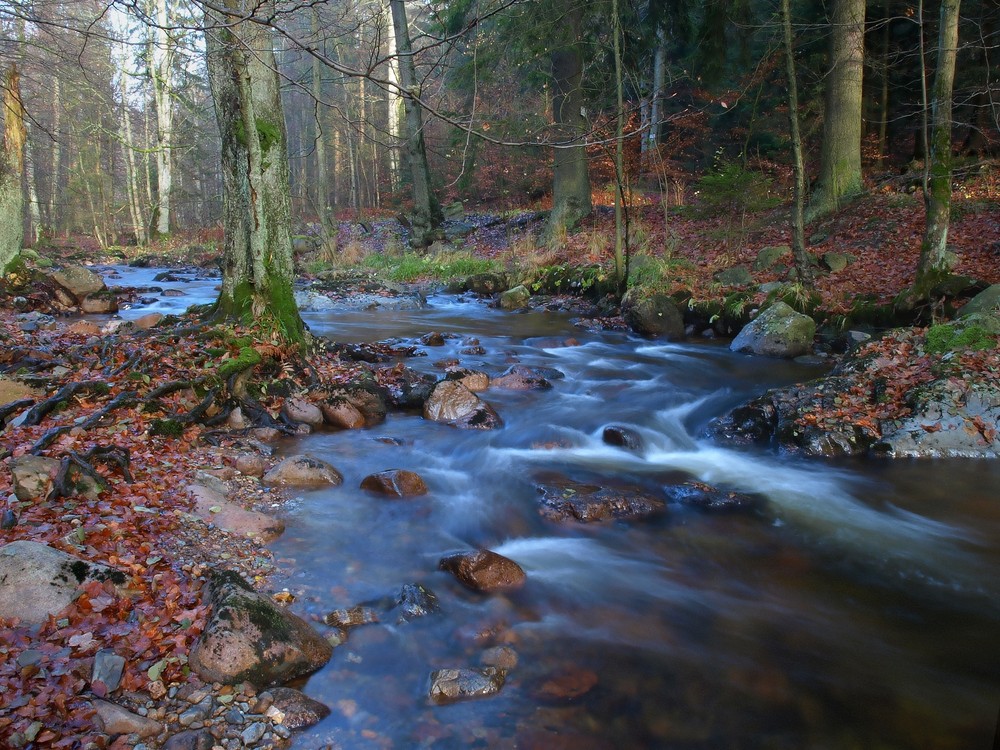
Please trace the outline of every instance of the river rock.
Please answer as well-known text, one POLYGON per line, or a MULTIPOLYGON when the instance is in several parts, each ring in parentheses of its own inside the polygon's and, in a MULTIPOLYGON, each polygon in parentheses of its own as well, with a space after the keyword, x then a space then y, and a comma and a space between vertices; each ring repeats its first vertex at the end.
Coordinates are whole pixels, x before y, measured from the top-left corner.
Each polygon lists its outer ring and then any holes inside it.
POLYGON ((446 380, 458 382, 470 391, 476 393, 487 390, 490 386, 490 378, 488 374, 484 372, 465 368, 456 368, 449 371, 446 375, 446 380))
POLYGON ((303 455, 295 455, 284 459, 266 473, 262 478, 263 484, 302 487, 314 487, 332 485, 340 485, 343 481, 343 477, 339 471, 331 465, 323 461, 303 455))
POLYGON ((424 481, 417 473, 407 470, 397 469, 399 470, 388 470, 369 475, 361 481, 361 488, 384 495, 396 497, 409 497, 427 494, 428 489, 424 481))
POLYGON ((629 486, 617 487, 580 483, 569 480, 559 480, 536 485, 541 498, 539 512, 545 518, 552 521, 575 521, 586 523, 614 520, 637 520, 664 513, 666 506, 665 501, 652 495, 643 488, 629 486))
POLYGON ((207 730, 185 730, 172 735, 166 741, 162 746, 162 750, 211 750, 215 745, 215 741, 213 735, 207 730))
MULTIPOLYGON (((45 499, 52 490, 61 465, 61 460, 27 454, 10 460, 9 467, 12 475, 15 495, 21 500, 45 499)), ((103 489, 91 476, 83 474, 78 475, 73 473, 76 493, 90 499, 96 499, 103 489)))
POLYGON ((397 623, 406 622, 432 614, 440 610, 440 606, 436 595, 430 590, 418 583, 403 584, 397 593, 394 600, 397 613, 397 623))
POLYGON ((633 428, 621 425, 607 425, 602 432, 602 438, 603 442, 609 445, 626 448, 635 451, 641 451, 643 447, 643 441, 641 435, 633 428))
POLYGON ((301 730, 317 724, 332 713, 326 705, 309 697, 300 691, 285 687, 276 687, 269 690, 273 698, 272 705, 284 714, 284 718, 281 724, 292 730, 301 730))
POLYGON ((207 682, 234 684, 245 681, 258 688, 286 682, 322 667, 332 656, 332 646, 301 618, 277 606, 267 597, 256 592, 236 572, 225 571, 213 575, 208 588, 208 599, 213 613, 191 651, 189 661, 192 670, 207 682))
POLYGON ((380 622, 380 613, 375 607, 363 604, 359 604, 350 608, 333 610, 324 616, 324 623, 330 626, 345 629, 350 629, 369 624, 374 624, 380 622))
POLYGON ((443 423, 465 429, 493 429, 502 427, 502 420, 492 407, 458 382, 445 380, 438 383, 424 405, 423 414, 426 419, 443 423))
MULTIPOLYGON (((758 251, 753 265, 754 269, 759 271, 768 270, 772 268, 780 261, 787 258, 789 261, 792 253, 791 247, 787 245, 781 245, 779 246, 771 246, 765 247, 758 251)), ((745 281, 746 285, 752 282, 745 281)))
POLYGON ((514 310, 526 307, 530 299, 531 295, 530 291, 523 285, 519 285, 501 293, 498 300, 499 308, 506 310, 514 310))
POLYGON ((267 462, 263 456, 255 453, 241 453, 236 456, 234 460, 234 468, 240 473, 246 476, 257 477, 262 477, 266 471, 267 466, 267 462))
POLYGON ((438 347, 445 345, 445 337, 439 332, 430 332, 420 337, 419 342, 426 346, 438 347))
POLYGON ((320 408, 314 404, 300 397, 294 397, 286 399, 282 406, 282 411, 286 418, 295 423, 301 423, 309 425, 312 427, 320 427, 324 422, 324 415, 320 408))
POLYGON ((106 688, 108 693, 114 692, 119 687, 122 677, 125 664, 125 658, 107 649, 102 649, 95 654, 91 680, 92 683, 101 682, 106 688))
POLYGON ((445 704, 465 700, 492 696, 499 692, 503 686, 506 674, 504 670, 494 667, 485 667, 476 669, 444 669, 432 671, 430 678, 429 698, 434 704, 445 704))
POLYGON ((571 664, 548 675, 536 686, 531 691, 532 697, 543 702, 562 702, 576 699, 592 690, 598 683, 598 675, 591 670, 571 664))
POLYGON ((766 501, 762 496, 748 494, 720 489, 698 481, 690 481, 666 487, 664 491, 670 500, 708 512, 752 512, 761 509, 766 501))
POLYGON ((119 308, 117 298, 114 292, 108 290, 88 294, 80 303, 81 312, 85 314, 112 314, 117 312, 119 308))
POLYGON ((621 303, 622 316, 629 327, 638 334, 646 336, 661 336, 668 340, 684 339, 685 331, 683 317, 675 302, 668 296, 661 294, 650 294, 634 286, 624 296, 621 303))
POLYGON ((72 295, 77 303, 81 302, 90 294, 106 289, 105 282, 100 275, 82 266, 68 266, 60 270, 51 273, 50 278, 63 289, 72 295))
POLYGON ((162 725, 157 721, 138 715, 119 705, 105 700, 94 698, 92 704, 96 711, 97 724, 104 733, 110 735, 122 735, 135 734, 142 738, 153 737, 159 734, 163 729, 162 725))
POLYGON ((553 387, 547 378, 536 368, 523 365, 513 365, 501 375, 491 379, 491 386, 511 390, 526 390, 547 389, 553 387))
POLYGON ((66 333, 85 336, 89 337, 93 336, 97 336, 101 334, 101 327, 89 320, 78 320, 66 327, 66 333))
POLYGON ((465 285, 468 290, 476 294, 483 296, 491 296, 496 294, 506 288, 506 283, 503 277, 497 274, 486 273, 471 276, 466 279, 465 285))
POLYGON ((526 579, 523 569, 514 561, 490 550, 481 549, 476 551, 453 553, 442 558, 439 562, 439 568, 451 573, 461 582, 473 590, 485 593, 514 590, 522 587, 526 579))
POLYGON ((334 413, 323 407, 333 407, 340 410, 340 404, 347 403, 363 416, 365 426, 373 426, 384 421, 387 414, 387 405, 384 392, 378 386, 360 383, 342 387, 322 387, 317 393, 322 397, 318 404, 329 422, 334 423, 334 413))
POLYGON ((86 561, 40 543, 22 540, 0 546, 0 617, 18 619, 27 624, 44 623, 48 616, 56 614, 75 600, 82 585, 92 581, 109 582, 117 586, 126 583, 126 577, 120 572, 101 564, 86 561))
POLYGON ((811 350, 816 330, 815 322, 808 316, 798 313, 785 303, 779 300, 765 310, 743 328, 729 346, 732 351, 753 353, 759 355, 784 358, 793 358, 806 353, 811 350))
POLYGON ((159 324, 163 320, 164 316, 162 313, 152 312, 141 316, 133 320, 132 323, 136 329, 143 330, 147 330, 152 328, 159 324))
POLYGON ((345 400, 332 399, 320 405, 320 409, 326 422, 332 426, 341 429, 359 429, 365 427, 365 417, 354 405, 345 400))
POLYGON ((390 402, 396 407, 402 409, 422 409, 438 380, 433 375, 422 373, 399 364, 386 373, 391 377, 383 377, 382 381, 387 391, 390 402))
POLYGON ((497 646, 486 649, 480 656, 480 661, 483 665, 497 667, 508 672, 512 670, 517 666, 519 659, 517 652, 512 648, 508 646, 497 646))
POLYGON ((256 537, 265 542, 273 541, 284 532, 284 523, 263 513, 245 509, 227 500, 225 496, 205 486, 195 484, 188 487, 188 493, 194 501, 193 514, 207 523, 225 531, 243 537, 256 537))

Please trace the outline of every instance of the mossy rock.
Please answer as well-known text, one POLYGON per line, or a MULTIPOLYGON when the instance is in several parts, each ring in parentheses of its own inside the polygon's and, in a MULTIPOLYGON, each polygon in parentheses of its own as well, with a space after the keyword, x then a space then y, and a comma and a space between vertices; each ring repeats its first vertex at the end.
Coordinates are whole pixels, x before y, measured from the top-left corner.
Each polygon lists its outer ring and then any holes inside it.
POLYGON ((952 322, 931 327, 925 335, 925 348, 928 352, 939 353, 960 350, 987 350, 997 346, 997 337, 1000 333, 1000 316, 976 314, 952 322))
POLYGON ((736 265, 718 272, 714 276, 715 281, 724 286, 733 287, 743 287, 747 286, 753 282, 753 278, 748 268, 744 265, 736 265))
POLYGON ((791 256, 792 251, 790 246, 786 245, 764 247, 759 251, 753 265, 754 270, 761 271, 771 269, 780 260, 791 256))

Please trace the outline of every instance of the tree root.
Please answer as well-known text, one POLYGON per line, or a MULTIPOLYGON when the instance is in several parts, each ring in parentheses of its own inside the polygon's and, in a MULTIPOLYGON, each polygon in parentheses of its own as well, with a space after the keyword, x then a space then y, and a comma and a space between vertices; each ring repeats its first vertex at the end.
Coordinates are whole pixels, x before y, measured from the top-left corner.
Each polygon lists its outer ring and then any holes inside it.
POLYGON ((32 407, 26 416, 23 425, 28 426, 38 426, 45 417, 61 403, 68 401, 78 394, 102 391, 108 391, 108 385, 102 381, 82 381, 68 384, 59 390, 56 394, 32 407))
POLYGON ((88 476, 102 488, 106 488, 106 481, 96 470, 93 465, 97 460, 107 464, 116 464, 121 470, 127 482, 131 483, 133 478, 130 472, 130 455, 127 450, 118 446, 100 446, 94 448, 82 455, 74 451, 69 451, 62 457, 60 467, 53 482, 53 489, 49 498, 68 497, 77 492, 77 483, 72 480, 71 472, 74 468, 81 474, 88 476))

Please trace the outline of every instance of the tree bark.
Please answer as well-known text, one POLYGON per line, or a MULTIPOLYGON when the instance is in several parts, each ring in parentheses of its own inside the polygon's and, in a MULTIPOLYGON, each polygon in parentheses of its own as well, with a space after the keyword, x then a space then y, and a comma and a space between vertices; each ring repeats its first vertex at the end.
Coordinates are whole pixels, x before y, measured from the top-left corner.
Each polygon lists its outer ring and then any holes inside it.
MULTIPOLYGON (((316 206, 321 224, 325 226, 328 220, 327 215, 330 209, 330 188, 327 149, 327 136, 323 121, 323 115, 325 108, 323 101, 323 86, 322 75, 323 67, 319 59, 314 57, 312 61, 312 92, 314 112, 316 176, 316 188, 315 192, 316 206)), ((314 7, 312 17, 312 32, 318 37, 320 23, 319 10, 314 7)))
POLYGON ((559 142, 554 149, 553 168, 553 204, 546 232, 550 240, 557 240, 560 235, 575 225, 592 211, 591 191, 585 139, 587 124, 582 87, 583 61, 580 45, 582 34, 582 7, 574 3, 566 12, 565 23, 568 27, 569 41, 564 47, 553 52, 551 56, 553 87, 552 105, 556 136, 559 142))
POLYGON ((829 72, 827 79, 820 177, 810 204, 809 221, 835 211, 846 201, 860 194, 862 190, 861 149, 862 123, 862 93, 865 11, 865 0, 834 0, 833 9, 829 72))
POLYGON ((166 0, 156 0, 155 13, 156 22, 150 60, 157 125, 157 146, 156 150, 157 188, 156 222, 153 230, 156 235, 165 236, 170 232, 170 195, 172 187, 172 167, 171 150, 173 138, 173 117, 171 76, 174 53, 174 42, 171 38, 167 26, 168 22, 166 0))
POLYGON ((3 147, 0 153, 0 271, 4 276, 16 270, 20 264, 24 235, 22 178, 24 163, 24 149, 26 137, 25 112, 20 93, 19 74, 15 65, 11 64, 6 74, 3 86, 3 147))
POLYGON ((960 0, 942 0, 940 16, 937 64, 932 91, 928 163, 924 189, 925 211, 925 230, 917 274, 917 291, 922 297, 936 276, 946 270, 945 255, 950 219, 952 163, 952 97, 957 53, 960 0))
POLYGON ((443 213, 431 185, 423 132, 422 112, 419 102, 420 90, 417 81, 404 0, 389 0, 393 20, 399 64, 399 76, 404 105, 405 118, 406 154, 409 162, 413 203, 410 245, 420 248, 428 246, 435 237, 435 231, 443 220, 443 213))
POLYGON ((794 171, 794 185, 792 217, 792 247, 795 269, 800 283, 812 285, 811 269, 805 247, 804 232, 805 176, 802 141, 799 124, 797 83, 789 0, 781 0, 781 10, 785 52, 791 142, 792 146, 794 171))
MULTIPOLYGON (((244 0, 226 0, 228 12, 224 18, 206 9, 206 55, 209 78, 222 144, 222 160, 225 243, 222 287, 215 308, 216 316, 229 317, 271 332, 276 338, 292 343, 304 343, 305 331, 293 295, 293 268, 290 221, 289 171, 284 120, 271 32, 263 26, 241 18, 250 12, 244 0)), ((273 12, 273 1, 255 5, 261 13, 273 12)))
POLYGON ((657 31, 657 43, 654 58, 653 85, 651 96, 649 124, 649 130, 643 140, 642 151, 655 150, 659 143, 662 114, 662 98, 665 79, 667 46, 666 41, 666 32, 660 27, 657 31))
POLYGON ((397 190, 401 181, 399 147, 401 136, 400 120, 404 105, 403 100, 399 92, 400 86, 398 52, 394 25, 391 21, 387 24, 388 64, 387 78, 390 84, 387 94, 387 111, 389 142, 388 152, 390 173, 390 184, 393 191, 397 190))
POLYGON ((53 138, 51 156, 51 179, 49 197, 47 221, 49 231, 55 234, 57 226, 57 214, 56 207, 60 204, 61 190, 63 183, 61 173, 62 168, 61 149, 62 134, 60 125, 62 106, 60 77, 54 73, 52 80, 53 111, 52 128, 53 138))

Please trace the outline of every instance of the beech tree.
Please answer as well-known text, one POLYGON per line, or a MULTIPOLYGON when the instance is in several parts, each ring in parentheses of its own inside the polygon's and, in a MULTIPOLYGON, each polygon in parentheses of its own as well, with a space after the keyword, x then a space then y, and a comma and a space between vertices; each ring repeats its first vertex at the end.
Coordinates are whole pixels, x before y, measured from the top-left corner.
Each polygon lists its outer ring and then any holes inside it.
POLYGON ((227 0, 217 6, 205 6, 206 62, 222 146, 224 250, 222 288, 214 309, 217 316, 233 318, 271 331, 277 338, 292 343, 302 343, 306 334, 293 295, 293 264, 290 225, 289 172, 284 118, 271 29, 253 20, 253 13, 274 14, 274 2, 255 2, 251 0, 227 0))
POLYGON ((865 0, 834 0, 830 26, 831 39, 828 72, 826 80, 826 102, 823 120, 823 134, 819 180, 812 196, 808 213, 809 221, 836 210, 846 200, 859 195, 862 190, 861 146, 862 125, 865 0))
POLYGON ((15 270, 19 264, 24 235, 23 226, 23 206, 22 177, 24 162, 24 150, 26 134, 24 117, 25 113, 21 99, 19 77, 16 66, 12 64, 4 77, 2 97, 3 132, 2 149, 0 153, 0 270, 5 276, 15 270))

